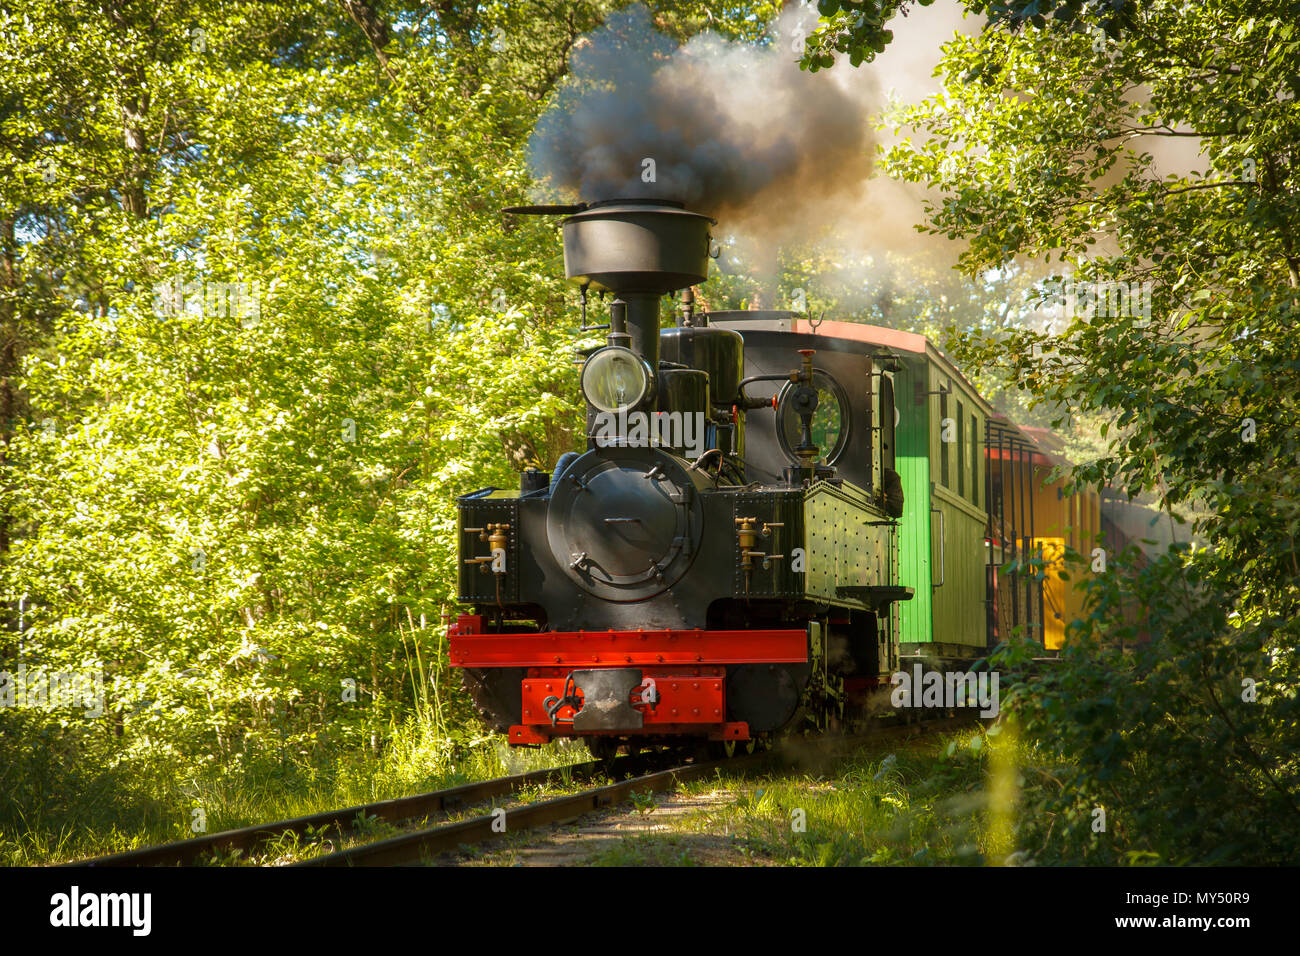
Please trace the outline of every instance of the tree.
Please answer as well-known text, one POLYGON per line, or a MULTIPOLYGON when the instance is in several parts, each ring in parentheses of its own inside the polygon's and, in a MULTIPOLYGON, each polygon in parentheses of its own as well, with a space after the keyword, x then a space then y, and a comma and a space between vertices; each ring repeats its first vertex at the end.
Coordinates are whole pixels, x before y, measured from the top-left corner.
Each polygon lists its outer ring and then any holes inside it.
MULTIPOLYGON (((1143 570, 1122 559, 1088 583, 1095 595, 1088 618, 1074 623, 1063 669, 1041 682, 1026 678, 1016 689, 1017 708, 1035 730, 1079 760, 1069 786, 1040 819, 1079 820, 1080 800, 1118 799, 1135 825, 1107 853, 1126 847, 1167 860, 1275 860, 1294 832, 1277 822, 1294 817, 1300 780, 1296 763, 1299 668, 1295 652, 1300 606, 1300 402, 1294 385, 1300 365, 1297 143, 1300 139, 1295 60, 1300 44, 1287 4, 1217 1, 1204 4, 1022 4, 1004 8, 980 36, 954 39, 944 50, 944 92, 899 117, 913 137, 890 150, 885 165, 893 174, 938 189, 928 228, 968 242, 960 265, 971 276, 1040 262, 1039 300, 1063 313, 1060 328, 961 335, 957 356, 970 367, 995 367, 1068 414, 1105 417, 1106 453, 1074 472, 1078 481, 1151 491, 1169 512, 1192 504, 1208 549, 1176 550, 1143 570), (1160 176, 1154 170, 1152 144, 1163 140, 1195 143, 1204 168, 1160 176), (1187 806, 1170 816, 1173 795, 1202 789, 1217 822, 1187 806), (1138 654, 1112 653, 1105 646, 1124 637, 1155 639, 1138 654)), ((1023 675, 1014 655, 1002 662, 1023 675)))
MULTIPOLYGON (((853 67, 870 61, 893 40, 893 32, 887 27, 899 17, 905 18, 913 5, 930 6, 935 0, 818 0, 817 6, 822 22, 809 39, 802 60, 804 66, 813 71, 834 66, 836 53, 847 54, 853 67)), ((969 12, 986 16, 990 26, 1015 30, 1026 24, 1041 28, 1053 20, 1072 30, 1084 30, 1090 21, 1109 36, 1116 37, 1133 26, 1140 6, 1135 0, 979 0, 964 0, 963 4, 969 12)))
MULTIPOLYGON (((553 223, 502 218, 500 207, 527 201, 526 139, 579 38, 617 4, 363 2, 59 3, 31 0, 0 23, 0 168, 1 397, 8 403, 2 501, 10 547, 0 571, 15 634, 0 650, 0 670, 102 674, 108 702, 101 718, 71 708, 0 711, 5 766, 38 765, 17 755, 43 752, 67 776, 78 766, 133 768, 152 760, 227 773, 255 761, 311 762, 336 756, 339 745, 381 747, 438 667, 438 628, 457 591, 455 496, 487 484, 512 485, 524 464, 547 466, 582 441, 575 367, 576 296, 564 283, 553 223)), ((654 5, 664 28, 687 34, 707 26, 751 37, 763 27, 740 7, 711 15, 703 2, 654 5)), ((8 778, 0 817, 14 818, 48 788, 35 778, 8 778)), ((476 727, 442 726, 471 739, 476 727)))
POLYGON ((1296 607, 1297 458, 1300 430, 1294 393, 1275 384, 1293 378, 1300 349, 1295 320, 1300 277, 1293 246, 1298 220, 1295 146, 1300 119, 1294 98, 1298 82, 1288 63, 1300 44, 1289 23, 1251 4, 1212 4, 1192 9, 1173 4, 1148 4, 1122 42, 1054 26, 954 40, 945 59, 946 92, 903 118, 929 135, 892 150, 887 165, 900 176, 933 182, 945 195, 932 211, 932 229, 970 240, 962 263, 968 272, 1000 267, 1019 258, 1062 261, 1066 268, 1042 282, 1043 301, 1073 301, 1059 334, 1035 332, 971 341, 971 361, 1003 363, 1036 393, 1081 411, 1116 411, 1112 453, 1081 478, 1161 491, 1166 504, 1199 499, 1210 511, 1201 530, 1217 541, 1219 558, 1263 606, 1290 617, 1296 607), (1135 142, 1199 137, 1207 169, 1161 180, 1151 173, 1152 155, 1135 142))

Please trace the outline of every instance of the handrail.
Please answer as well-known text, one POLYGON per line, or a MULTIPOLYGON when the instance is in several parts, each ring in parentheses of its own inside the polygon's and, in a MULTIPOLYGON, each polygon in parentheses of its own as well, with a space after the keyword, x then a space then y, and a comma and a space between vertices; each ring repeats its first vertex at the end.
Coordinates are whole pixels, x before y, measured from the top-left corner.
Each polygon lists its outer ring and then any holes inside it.
POLYGON ((940 552, 939 559, 940 581, 936 584, 932 584, 932 587, 941 587, 944 585, 946 576, 946 533, 945 512, 940 508, 932 508, 930 510, 932 514, 937 513, 940 519, 940 552))

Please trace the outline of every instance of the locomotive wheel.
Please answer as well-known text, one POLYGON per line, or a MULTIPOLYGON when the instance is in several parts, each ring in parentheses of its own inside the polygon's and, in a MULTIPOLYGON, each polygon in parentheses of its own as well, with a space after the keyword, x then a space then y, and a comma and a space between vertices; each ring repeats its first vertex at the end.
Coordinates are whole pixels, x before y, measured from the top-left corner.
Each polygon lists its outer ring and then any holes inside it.
POLYGON ((751 733, 758 734, 779 730, 795 717, 813 666, 806 664, 745 664, 728 667, 726 680, 727 720, 747 722, 751 733))
POLYGON ((493 732, 507 733, 510 726, 522 723, 522 702, 521 685, 526 673, 525 668, 463 668, 462 673, 462 683, 485 726, 493 732))
POLYGON ((606 762, 612 761, 618 750, 618 741, 611 737, 599 736, 584 737, 584 741, 590 753, 595 760, 606 762))
POLYGON ((759 746, 758 741, 751 737, 748 741, 741 741, 732 740, 724 741, 709 741, 709 747, 710 755, 715 759, 723 758, 730 759, 738 755, 749 755, 755 753, 759 746))
POLYGON ((758 750, 758 743, 756 739, 751 737, 748 741, 726 741, 727 753, 728 758, 738 755, 752 755, 758 750))

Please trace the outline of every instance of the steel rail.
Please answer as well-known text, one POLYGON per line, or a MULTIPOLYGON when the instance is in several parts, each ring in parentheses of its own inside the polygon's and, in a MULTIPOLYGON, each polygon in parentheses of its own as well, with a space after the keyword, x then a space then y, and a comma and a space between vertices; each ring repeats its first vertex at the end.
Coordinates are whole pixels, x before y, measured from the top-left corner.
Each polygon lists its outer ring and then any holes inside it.
MULTIPOLYGON (((761 751, 753 754, 683 765, 572 794, 458 822, 407 833, 296 862, 291 866, 318 867, 396 866, 417 864, 431 857, 455 851, 461 847, 552 824, 565 823, 626 800, 635 792, 668 790, 681 783, 705 777, 720 769, 737 771, 780 760, 779 751, 761 751)), ((844 749, 901 737, 922 736, 973 725, 969 718, 948 718, 878 727, 865 734, 818 740, 827 746, 827 757, 843 756, 844 749)))
MULTIPOLYGON (((621 772, 641 767, 651 754, 635 758, 623 757, 613 762, 594 761, 463 784, 443 790, 364 804, 199 836, 189 839, 60 864, 66 867, 128 867, 194 865, 216 851, 253 850, 288 834, 320 833, 332 829, 344 834, 357 830, 361 820, 372 818, 390 822, 409 820, 446 812, 539 785, 566 779, 580 780, 605 771, 621 772)), ((741 769, 772 754, 765 753, 688 765, 648 774, 578 794, 506 811, 507 833, 573 818, 624 800, 634 791, 668 789, 675 781, 691 780, 719 768, 741 769), (585 799, 587 807, 569 815, 573 807, 582 807, 585 799)), ((303 861, 295 865, 384 865, 391 850, 378 848, 424 837, 437 843, 429 834, 445 832, 451 848, 500 835, 490 827, 496 817, 489 816, 421 831, 303 861)), ((919 731, 924 733, 950 729, 953 720, 880 726, 869 734, 822 740, 834 747, 870 742, 919 731)), ((392 850, 392 860, 410 861, 401 851, 392 850)))
POLYGON ((293 866, 389 866, 414 864, 427 857, 455 850, 462 846, 550 824, 568 822, 595 810, 606 808, 629 798, 633 792, 667 790, 680 783, 706 776, 723 767, 737 769, 769 756, 766 752, 743 757, 687 764, 600 787, 463 821, 401 835, 298 862, 293 866))
POLYGON ((532 785, 551 783, 565 778, 580 779, 592 776, 609 767, 601 761, 589 762, 491 779, 401 798, 390 799, 214 833, 184 840, 62 864, 68 866, 113 867, 176 865, 190 865, 200 861, 204 855, 217 851, 250 850, 288 834, 303 834, 332 828, 345 832, 356 829, 359 819, 373 817, 387 821, 405 820, 448 811, 503 795, 512 794, 532 785))

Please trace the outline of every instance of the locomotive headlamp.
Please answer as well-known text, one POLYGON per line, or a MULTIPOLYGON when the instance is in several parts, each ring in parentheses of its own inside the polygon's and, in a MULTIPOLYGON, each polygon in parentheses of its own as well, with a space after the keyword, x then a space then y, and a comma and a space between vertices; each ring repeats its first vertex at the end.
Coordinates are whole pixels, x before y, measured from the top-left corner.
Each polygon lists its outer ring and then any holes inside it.
POLYGON ((643 400, 649 392, 651 383, 651 372, 646 362, 629 349, 621 346, 607 346, 596 351, 586 360, 581 375, 581 387, 586 400, 599 411, 613 413, 632 408, 643 400))

